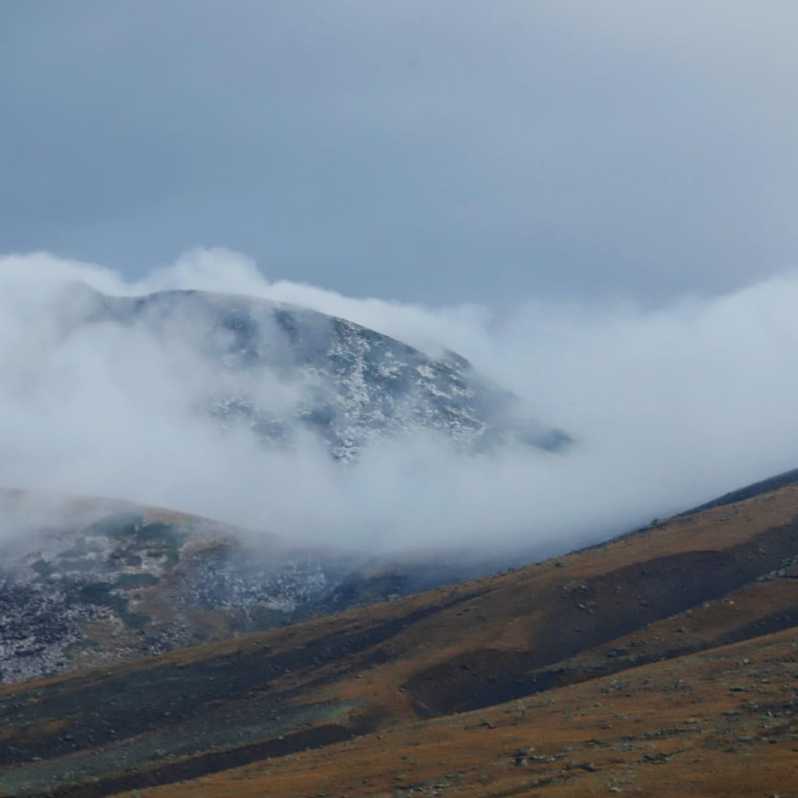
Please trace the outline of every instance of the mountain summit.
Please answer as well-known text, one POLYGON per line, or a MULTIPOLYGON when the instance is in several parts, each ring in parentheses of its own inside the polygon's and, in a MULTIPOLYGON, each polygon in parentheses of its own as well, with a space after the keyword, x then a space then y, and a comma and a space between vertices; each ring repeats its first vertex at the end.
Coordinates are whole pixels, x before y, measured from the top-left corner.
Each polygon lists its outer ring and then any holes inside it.
POLYGON ((264 441, 289 444, 298 436, 309 432, 320 437, 336 460, 349 461, 373 440, 421 432, 439 433, 469 450, 478 451, 509 443, 556 451, 569 441, 568 435, 531 419, 518 398, 481 377, 466 359, 450 351, 437 359, 388 336, 355 323, 301 307, 242 296, 190 291, 166 291, 139 297, 114 297, 87 290, 68 317, 71 328, 86 333, 113 330, 154 336, 162 346, 193 356, 213 377, 199 387, 205 395, 198 402, 229 428, 248 428, 264 441))

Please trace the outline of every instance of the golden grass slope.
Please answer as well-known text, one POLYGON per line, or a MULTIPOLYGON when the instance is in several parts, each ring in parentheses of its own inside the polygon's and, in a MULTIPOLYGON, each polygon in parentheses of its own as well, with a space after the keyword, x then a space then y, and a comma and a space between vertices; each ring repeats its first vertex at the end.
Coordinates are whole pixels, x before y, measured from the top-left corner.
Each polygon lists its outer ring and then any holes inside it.
POLYGON ((128 798, 246 798, 266 795, 311 798, 325 796, 477 796, 487 798, 533 795, 581 797, 618 794, 670 798, 695 795, 731 798, 798 795, 798 632, 793 629, 761 638, 642 667, 477 711, 421 722, 409 722, 344 743, 256 763, 189 782, 127 793, 128 798))
POLYGON ((0 690, 0 721, 9 732, 0 746, 0 795, 107 795, 137 789, 144 795, 241 796, 254 795, 601 795, 620 791, 643 795, 797 795, 795 705, 798 604, 798 487, 787 486, 769 494, 673 520, 601 546, 497 576, 227 642, 177 651, 163 657, 0 690))

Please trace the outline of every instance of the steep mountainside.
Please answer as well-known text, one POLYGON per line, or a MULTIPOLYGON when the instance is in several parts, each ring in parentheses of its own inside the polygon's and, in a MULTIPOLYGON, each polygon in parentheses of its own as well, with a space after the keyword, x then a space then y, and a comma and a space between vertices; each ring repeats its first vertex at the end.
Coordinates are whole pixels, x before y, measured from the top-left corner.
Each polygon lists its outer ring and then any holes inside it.
POLYGON ((0 795, 108 795, 128 789, 143 795, 365 795, 588 795, 622 791, 642 795, 759 795, 796 782, 798 639, 798 487, 789 484, 773 492, 674 519, 602 546, 492 577, 217 644, 182 650, 157 658, 0 691, 0 716, 5 746, 0 749, 0 795), (756 784, 739 767, 748 755, 758 757, 756 784))
POLYGON ((0 681, 10 682, 83 666, 139 657, 248 630, 263 629, 312 613, 341 584, 356 565, 356 558, 340 553, 291 549, 271 535, 258 535, 198 517, 116 501, 64 499, 20 492, 0 492, 0 518, 7 541, 0 549, 0 681), (26 522, 24 535, 13 528, 26 522))
POLYGON ((241 529, 192 515, 120 501, 66 498, 19 491, 0 491, 0 656, 0 683, 9 683, 75 669, 139 658, 202 642, 270 628, 324 613, 409 594, 431 587, 498 570, 498 560, 458 558, 458 553, 419 552, 413 556, 382 558, 340 549, 291 546, 272 534, 241 529))
MULTIPOLYGON (((243 297, 188 291, 163 292, 141 297, 110 297, 76 284, 64 290, 42 337, 43 367, 58 369, 60 362, 46 347, 65 347, 67 362, 89 363, 107 377, 101 399, 123 397, 122 417, 137 416, 169 435, 170 424, 186 425, 185 442, 209 430, 214 444, 197 457, 220 458, 228 449, 215 449, 216 435, 245 444, 247 469, 254 471, 259 461, 248 458, 254 449, 290 446, 312 435, 339 461, 353 460, 370 440, 398 438, 423 431, 442 435, 470 452, 508 443, 556 450, 567 443, 567 435, 529 420, 519 399, 481 379, 464 359, 452 353, 436 360, 398 341, 348 321, 301 308, 243 297), (70 361, 70 344, 79 354, 70 361)), ((378 562, 346 551, 293 549, 271 535, 253 534, 184 514, 109 501, 69 502, 44 514, 35 504, 52 500, 7 491, 0 496, 0 681, 10 682, 84 666, 160 653, 176 647, 270 627, 319 613, 401 595, 489 571, 491 565, 422 556, 414 561, 378 562), (28 531, 22 536, 12 527, 21 525, 28 531)), ((81 394, 81 401, 97 401, 97 414, 103 413, 102 400, 81 394)))
POLYGON ((73 333, 106 335, 109 329, 146 333, 174 351, 179 346, 203 363, 212 379, 196 388, 195 402, 228 426, 249 428, 263 441, 289 442, 302 431, 320 436, 336 459, 350 460, 374 437, 395 437, 421 430, 438 432, 471 449, 483 449, 510 442, 553 450, 563 447, 569 440, 564 432, 546 427, 530 417, 519 399, 482 379, 464 358, 451 352, 436 360, 394 339, 354 323, 295 306, 237 296, 188 291, 163 292, 136 298, 111 297, 75 287, 65 302, 72 309, 64 314, 73 333))

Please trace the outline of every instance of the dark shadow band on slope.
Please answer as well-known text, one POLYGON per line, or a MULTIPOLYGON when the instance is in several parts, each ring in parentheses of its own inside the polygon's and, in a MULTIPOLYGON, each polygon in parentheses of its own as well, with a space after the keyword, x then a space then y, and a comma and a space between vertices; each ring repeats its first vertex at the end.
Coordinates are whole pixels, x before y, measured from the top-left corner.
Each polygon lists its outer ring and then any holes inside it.
POLYGON ((213 752, 182 761, 162 765, 154 769, 105 778, 94 782, 54 788, 43 794, 51 798, 102 798, 131 790, 158 786, 198 778, 205 775, 246 765, 263 759, 285 756, 301 751, 314 749, 346 741, 371 729, 357 729, 337 724, 328 724, 267 741, 230 750, 213 752))
POLYGON ((206 773, 262 758, 288 754, 316 743, 321 745, 368 731, 377 719, 366 711, 349 715, 356 706, 342 702, 305 706, 295 703, 309 687, 371 666, 380 649, 373 649, 415 623, 478 595, 471 591, 385 621, 364 626, 363 616, 341 617, 333 631, 285 651, 274 652, 264 640, 243 638, 231 654, 229 643, 222 654, 192 650, 191 659, 163 664, 146 660, 109 671, 97 671, 44 686, 14 689, 0 696, 0 728, 7 732, 0 747, 0 765, 14 766, 0 773, 0 793, 18 796, 49 795, 56 785, 60 795, 86 795, 85 786, 119 779, 120 760, 133 772, 140 772, 150 786, 206 773), (335 670, 325 678, 320 673, 330 665, 335 670), (235 735, 242 729, 247 730, 246 742, 235 735), (229 739, 219 733, 230 728, 229 739), (335 724, 328 718, 343 715, 335 724), (274 683, 287 678, 289 685, 274 683))
MULTIPOLYGON (((796 602, 782 607, 777 611, 764 614, 751 622, 743 623, 728 631, 685 643, 677 637, 672 637, 648 651, 624 647, 612 647, 615 640, 591 650, 592 656, 586 661, 578 653, 574 657, 558 661, 551 667, 539 669, 528 674, 528 679, 536 685, 538 693, 577 683, 600 678, 660 661, 678 658, 780 632, 798 625, 798 589, 796 589, 796 602)), ((683 613, 670 618, 683 618, 683 613)))
POLYGON ((440 715, 477 709, 582 680, 577 672, 568 674, 551 667, 581 652, 611 641, 653 622, 682 612, 706 601, 718 598, 782 566, 785 560, 798 555, 798 518, 788 524, 768 530, 746 542, 723 551, 697 551, 665 556, 624 567, 582 582, 571 588, 565 585, 539 597, 539 605, 547 609, 546 619, 535 629, 534 638, 527 650, 479 649, 468 652, 414 675, 403 685, 414 700, 417 711, 423 715, 440 715), (548 675, 539 671, 548 669, 548 675))

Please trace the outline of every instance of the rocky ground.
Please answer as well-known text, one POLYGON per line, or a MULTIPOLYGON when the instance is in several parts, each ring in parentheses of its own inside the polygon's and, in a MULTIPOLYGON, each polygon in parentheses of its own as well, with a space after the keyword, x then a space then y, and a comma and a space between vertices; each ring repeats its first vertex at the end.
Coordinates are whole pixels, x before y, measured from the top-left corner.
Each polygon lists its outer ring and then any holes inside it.
POLYGON ((187 798, 191 796, 254 796, 263 794, 312 798, 349 795, 406 798, 413 796, 566 796, 573 798, 602 795, 667 796, 745 796, 793 798, 798 795, 798 633, 794 629, 751 641, 633 669, 617 677, 605 677, 486 709, 426 722, 405 724, 331 746, 264 761, 188 782, 127 793, 128 798, 187 798))
POLYGON ((65 670, 160 653, 181 646, 284 623, 304 613, 340 583, 345 574, 343 559, 287 550, 272 540, 249 548, 246 533, 202 518, 127 505, 106 506, 101 503, 76 523, 36 534, 8 546, 0 568, 0 677, 7 683, 65 670))
MULTIPOLYGON (((286 625, 312 616, 398 597, 496 568, 496 563, 423 554, 416 558, 381 560, 346 551, 290 547, 268 533, 243 530, 196 516, 113 501, 59 498, 46 496, 47 513, 0 546, 0 683, 11 683, 72 670, 157 655, 181 647, 286 625)), ((0 516, 6 521, 20 515, 31 519, 31 506, 46 501, 41 495, 0 491, 0 516)))
POLYGON ((788 796, 797 782, 798 596, 798 487, 791 486, 672 520, 601 546, 498 575, 205 646, 180 649, 159 657, 0 690, 0 794, 101 796, 134 790, 129 795, 221 796, 600 795, 620 792, 639 795, 788 796))

